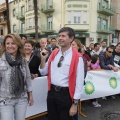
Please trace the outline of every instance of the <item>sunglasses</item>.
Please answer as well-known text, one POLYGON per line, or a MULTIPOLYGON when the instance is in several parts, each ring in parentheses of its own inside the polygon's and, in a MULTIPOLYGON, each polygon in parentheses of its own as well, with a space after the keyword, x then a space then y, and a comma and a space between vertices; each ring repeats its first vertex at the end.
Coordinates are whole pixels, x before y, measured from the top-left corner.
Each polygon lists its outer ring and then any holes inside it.
POLYGON ((112 51, 108 51, 110 53, 114 53, 112 51))
POLYGON ((63 66, 62 65, 62 61, 64 60, 64 56, 61 56, 59 61, 57 65, 59 67, 63 66))

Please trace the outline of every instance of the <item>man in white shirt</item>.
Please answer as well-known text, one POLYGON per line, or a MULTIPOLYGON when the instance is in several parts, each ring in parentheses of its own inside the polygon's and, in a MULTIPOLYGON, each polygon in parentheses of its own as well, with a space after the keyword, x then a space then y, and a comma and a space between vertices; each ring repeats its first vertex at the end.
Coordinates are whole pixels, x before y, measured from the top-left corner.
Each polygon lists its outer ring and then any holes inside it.
POLYGON ((48 93, 47 100, 48 116, 48 120, 72 120, 72 116, 76 114, 77 112, 77 107, 79 100, 80 100, 83 88, 84 80, 84 65, 83 60, 79 53, 74 49, 76 48, 71 47, 71 43, 74 39, 75 37, 75 33, 73 29, 68 27, 64 27, 60 29, 59 33, 58 42, 61 47, 61 49, 56 53, 54 52, 58 50, 52 51, 55 53, 52 53, 47 63, 45 63, 47 56, 48 55, 46 50, 41 51, 41 56, 40 73, 43 75, 47 75, 48 73, 48 93), (77 61, 78 62, 73 62, 73 61, 77 61), (74 78, 76 79, 71 79, 74 78), (43 53, 44 51, 44 55, 43 53))
POLYGON ((106 41, 102 41, 101 44, 101 48, 100 46, 99 52, 105 52, 106 50, 106 41))
POLYGON ((100 45, 99 43, 95 43, 94 45, 94 49, 90 52, 90 55, 93 56, 95 54, 99 55, 100 51, 99 53, 100 45))

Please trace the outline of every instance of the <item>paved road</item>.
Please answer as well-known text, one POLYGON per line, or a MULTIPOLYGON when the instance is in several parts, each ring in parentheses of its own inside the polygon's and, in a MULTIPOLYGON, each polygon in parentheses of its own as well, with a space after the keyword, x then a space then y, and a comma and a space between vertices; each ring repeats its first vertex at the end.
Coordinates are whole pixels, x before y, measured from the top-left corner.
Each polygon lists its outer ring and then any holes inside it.
MULTIPOLYGON (((102 105, 101 108, 94 108, 89 100, 88 101, 84 101, 82 104, 82 111, 86 116, 87 114, 87 118, 85 118, 80 115, 79 116, 79 120, 120 120, 120 95, 116 95, 115 97, 117 98, 114 100, 109 97, 106 101, 101 99, 100 97, 98 100, 101 105, 102 105), (103 119, 102 117, 104 116, 107 117, 103 119)), ((39 118, 33 119, 36 120, 47 120, 47 117, 44 116, 39 118)))

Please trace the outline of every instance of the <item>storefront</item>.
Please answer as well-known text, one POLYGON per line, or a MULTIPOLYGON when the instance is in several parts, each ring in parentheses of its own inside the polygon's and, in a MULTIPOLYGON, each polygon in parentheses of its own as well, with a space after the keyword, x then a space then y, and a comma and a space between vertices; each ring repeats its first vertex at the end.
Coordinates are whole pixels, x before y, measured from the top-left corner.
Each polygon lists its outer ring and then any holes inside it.
POLYGON ((86 39, 90 37, 90 34, 88 33, 75 33, 75 38, 80 40, 83 45, 86 45, 87 40, 86 39))

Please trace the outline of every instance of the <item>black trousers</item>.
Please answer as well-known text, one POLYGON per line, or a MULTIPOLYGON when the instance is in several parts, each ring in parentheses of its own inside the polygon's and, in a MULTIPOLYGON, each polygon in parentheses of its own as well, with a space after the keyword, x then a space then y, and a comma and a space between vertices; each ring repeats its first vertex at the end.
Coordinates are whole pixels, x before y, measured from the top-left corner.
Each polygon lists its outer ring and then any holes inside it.
POLYGON ((53 89, 49 91, 48 90, 47 102, 48 116, 48 120, 72 120, 72 118, 73 117, 69 116, 69 111, 72 104, 72 100, 69 93, 69 90, 60 91, 56 91, 53 89))

